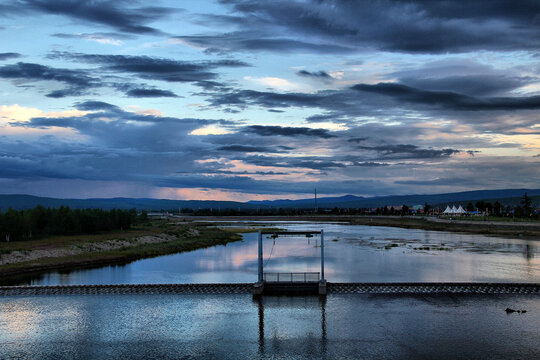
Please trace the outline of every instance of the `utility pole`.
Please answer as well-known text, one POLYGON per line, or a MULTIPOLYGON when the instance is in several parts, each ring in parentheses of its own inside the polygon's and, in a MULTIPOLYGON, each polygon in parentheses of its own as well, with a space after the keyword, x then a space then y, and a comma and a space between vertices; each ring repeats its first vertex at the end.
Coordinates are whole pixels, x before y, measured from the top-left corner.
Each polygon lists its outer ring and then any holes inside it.
POLYGON ((315 198, 315 213, 318 213, 317 195, 317 190, 316 187, 314 192, 315 198))

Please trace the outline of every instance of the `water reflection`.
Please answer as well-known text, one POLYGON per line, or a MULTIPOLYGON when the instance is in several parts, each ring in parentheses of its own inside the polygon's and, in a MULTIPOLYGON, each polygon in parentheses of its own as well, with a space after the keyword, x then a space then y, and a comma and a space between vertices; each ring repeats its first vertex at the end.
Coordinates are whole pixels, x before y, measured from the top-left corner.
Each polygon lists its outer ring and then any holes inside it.
MULTIPOLYGON (((316 231, 325 229, 325 265, 326 278, 332 282, 469 281, 496 282, 540 282, 540 259, 536 242, 528 240, 499 238, 476 235, 381 227, 355 226, 353 224, 305 223, 280 223, 278 227, 293 231, 316 231)), ((190 252, 136 261, 124 266, 112 266, 74 271, 67 273, 52 272, 38 277, 18 279, 1 279, 2 283, 45 285, 71 284, 180 283, 255 282, 257 278, 257 233, 243 234, 243 241, 190 252)), ((272 272, 311 272, 320 270, 320 246, 318 238, 277 238, 275 246, 272 239, 264 239, 265 270, 272 272)))
POLYGON ((524 255, 527 260, 530 260, 534 258, 535 247, 531 244, 528 242, 527 242, 524 249, 524 255))
POLYGON ((342 358, 406 359, 413 358, 445 359, 490 357, 531 359, 538 358, 538 335, 540 320, 540 301, 536 295, 442 296, 409 296, 329 295, 325 300, 314 297, 263 297, 255 300, 249 295, 134 295, 0 297, 0 359, 121 359, 125 358, 194 359, 222 358, 233 359, 258 359, 281 358, 285 359, 342 358), (529 310, 524 314, 506 315, 505 307, 529 310))
POLYGON ((285 296, 254 296, 252 301, 256 304, 258 312, 258 338, 259 354, 261 357, 270 356, 275 353, 280 348, 282 343, 293 338, 301 338, 303 345, 308 347, 307 353, 315 353, 319 356, 325 356, 327 351, 326 310, 326 304, 327 300, 326 296, 317 297, 285 296), (308 318, 312 321, 316 321, 320 316, 320 334, 313 333, 314 327, 310 326, 307 327, 300 324, 292 324, 295 332, 294 337, 281 331, 287 325, 282 323, 279 329, 273 328, 272 336, 269 341, 272 345, 267 354, 267 341, 265 333, 265 310, 278 310, 271 313, 270 316, 275 315, 279 318, 283 319, 283 312, 291 311, 296 312, 295 316, 298 317, 298 311, 306 313, 301 315, 303 319, 308 318), (320 309, 320 314, 315 313, 320 309))

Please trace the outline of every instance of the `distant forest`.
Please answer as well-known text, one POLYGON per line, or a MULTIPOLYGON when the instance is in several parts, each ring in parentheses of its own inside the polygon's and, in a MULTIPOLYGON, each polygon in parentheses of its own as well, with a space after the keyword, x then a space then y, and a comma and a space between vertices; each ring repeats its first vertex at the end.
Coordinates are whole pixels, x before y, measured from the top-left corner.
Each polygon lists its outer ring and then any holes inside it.
MULTIPOLYGON (((312 208, 287 208, 283 207, 252 209, 240 209, 228 208, 224 209, 202 208, 197 210, 190 208, 183 208, 180 210, 182 214, 189 214, 199 216, 257 216, 276 215, 280 216, 299 215, 325 214, 340 215, 382 215, 405 216, 420 214, 432 215, 433 216, 441 214, 444 208, 434 207, 426 203, 422 206, 418 207, 410 207, 406 205, 395 206, 384 206, 373 208, 344 208, 340 207, 311 209, 312 208)), ((535 209, 532 198, 525 193, 519 200, 519 205, 512 206, 508 205, 504 206, 498 201, 493 202, 481 200, 474 202, 470 202, 464 207, 469 215, 477 215, 515 218, 540 219, 540 213, 535 209)))
MULTIPOLYGON (((0 212, 0 239, 3 241, 18 241, 29 240, 46 236, 55 235, 65 235, 90 234, 104 231, 130 229, 137 219, 137 213, 135 209, 127 210, 111 209, 113 210, 91 209, 72 209, 63 206, 58 208, 45 208, 40 205, 32 209, 16 211, 18 210, 9 209, 5 212, 0 212)), ((140 217, 146 218, 146 211, 140 217)))

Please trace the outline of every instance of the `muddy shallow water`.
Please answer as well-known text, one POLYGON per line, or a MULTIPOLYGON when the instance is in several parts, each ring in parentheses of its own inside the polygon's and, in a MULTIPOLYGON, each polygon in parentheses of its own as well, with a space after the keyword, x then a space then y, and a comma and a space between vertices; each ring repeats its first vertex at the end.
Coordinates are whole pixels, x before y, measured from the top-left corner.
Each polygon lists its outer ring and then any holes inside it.
MULTIPOLYGON (((501 238, 488 236, 385 227, 376 227, 329 223, 306 223, 280 222, 267 225, 290 230, 325 230, 325 271, 327 280, 334 282, 426 282, 449 281, 464 282, 468 281, 487 282, 540 282, 540 241, 501 238)), ((21 279, 18 284, 50 285, 65 284, 196 283, 231 282, 254 282, 257 278, 257 235, 253 233, 243 234, 244 241, 190 252, 163 256, 136 261, 124 266, 109 266, 64 273, 54 272, 36 277, 21 279)), ((320 271, 320 238, 285 237, 274 240, 269 238, 264 238, 264 256, 265 272, 295 272, 320 271)))

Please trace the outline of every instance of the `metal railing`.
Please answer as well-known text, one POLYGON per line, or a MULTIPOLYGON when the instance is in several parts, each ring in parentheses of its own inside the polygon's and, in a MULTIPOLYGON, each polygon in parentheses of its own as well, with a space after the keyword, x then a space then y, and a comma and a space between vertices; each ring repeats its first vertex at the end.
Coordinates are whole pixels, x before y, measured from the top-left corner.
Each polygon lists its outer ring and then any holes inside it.
POLYGON ((288 273, 270 272, 265 272, 263 275, 263 280, 266 282, 281 282, 296 283, 319 282, 320 280, 320 272, 292 272, 288 273))

